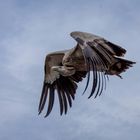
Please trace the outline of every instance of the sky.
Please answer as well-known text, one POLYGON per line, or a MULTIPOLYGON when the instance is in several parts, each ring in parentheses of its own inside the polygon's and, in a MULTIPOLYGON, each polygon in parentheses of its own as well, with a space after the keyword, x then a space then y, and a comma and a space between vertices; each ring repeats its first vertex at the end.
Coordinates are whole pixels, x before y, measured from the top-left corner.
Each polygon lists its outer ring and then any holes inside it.
POLYGON ((140 68, 140 54, 139 40, 140 32, 140 0, 118 0, 116 1, 110 0, 41 0, 1 0, 0 3, 0 82, 0 139, 3 140, 32 140, 76 140, 74 139, 87 140, 91 139, 100 140, 126 140, 139 140, 140 136, 139 129, 140 131, 140 78, 139 74, 140 68), (43 72, 45 56, 49 53, 58 50, 63 50, 72 48, 77 43, 69 36, 70 32, 79 30, 80 31, 89 32, 103 37, 123 47, 127 50, 126 58, 137 62, 135 66, 122 74, 123 79, 111 76, 106 89, 102 95, 96 99, 92 98, 87 100, 89 94, 87 93, 82 96, 83 87, 86 81, 80 82, 75 101, 73 103, 73 107, 68 111, 67 115, 60 116, 59 111, 58 102, 55 102, 53 110, 49 117, 44 118, 45 110, 42 114, 38 116, 38 107, 44 76, 44 70, 43 72))

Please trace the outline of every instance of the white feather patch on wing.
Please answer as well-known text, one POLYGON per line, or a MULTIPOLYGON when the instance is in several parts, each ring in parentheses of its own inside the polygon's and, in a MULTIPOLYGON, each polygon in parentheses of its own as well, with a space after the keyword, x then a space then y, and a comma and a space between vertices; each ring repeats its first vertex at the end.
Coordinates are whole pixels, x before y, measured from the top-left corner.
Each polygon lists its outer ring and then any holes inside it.
POLYGON ((52 84, 57 78, 58 80, 60 76, 59 72, 51 70, 51 72, 48 76, 47 74, 45 78, 45 83, 47 83, 52 84))

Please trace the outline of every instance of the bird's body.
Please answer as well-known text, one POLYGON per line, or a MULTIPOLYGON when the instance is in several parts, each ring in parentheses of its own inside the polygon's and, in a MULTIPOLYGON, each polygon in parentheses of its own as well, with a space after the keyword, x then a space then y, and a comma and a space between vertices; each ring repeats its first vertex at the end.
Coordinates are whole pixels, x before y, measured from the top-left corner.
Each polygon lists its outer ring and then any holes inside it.
POLYGON ((86 84, 84 92, 85 92, 88 86, 90 79, 90 71, 92 71, 93 76, 91 93, 89 97, 90 98, 94 93, 96 98, 98 94, 100 96, 106 84, 106 76, 111 75, 116 75, 120 77, 122 77, 119 75, 134 64, 134 62, 127 60, 122 58, 126 52, 126 50, 119 46, 110 42, 103 38, 89 33, 81 32, 72 32, 70 35, 77 41, 77 45, 73 48, 69 50, 62 51, 56 52, 49 54, 46 56, 45 65, 45 72, 44 83, 42 93, 40 100, 39 109, 39 114, 41 113, 45 105, 47 98, 49 98, 48 101, 48 109, 46 115, 47 116, 49 115, 52 109, 54 102, 55 95, 55 91, 57 92, 60 106, 60 114, 64 113, 63 112, 67 113, 68 105, 68 103, 71 108, 72 104, 72 100, 74 99, 77 87, 77 83, 83 80, 86 76, 87 74, 87 84, 86 84))

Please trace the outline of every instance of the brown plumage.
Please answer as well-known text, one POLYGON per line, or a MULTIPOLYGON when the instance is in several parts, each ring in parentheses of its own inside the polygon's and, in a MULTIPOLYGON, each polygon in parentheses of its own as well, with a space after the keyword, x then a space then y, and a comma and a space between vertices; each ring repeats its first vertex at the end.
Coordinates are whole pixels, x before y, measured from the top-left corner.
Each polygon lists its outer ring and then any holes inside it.
POLYGON ((77 45, 73 48, 69 50, 56 52, 46 55, 45 65, 44 70, 45 68, 45 74, 42 92, 39 105, 39 115, 45 107, 46 100, 48 103, 47 112, 45 116, 46 118, 52 110, 54 102, 55 97, 55 93, 57 93, 59 101, 60 109, 60 114, 67 113, 68 107, 72 107, 72 101, 75 97, 77 87, 77 83, 83 80, 87 75, 87 82, 83 93, 85 92, 89 84, 90 80, 91 70, 93 76, 91 94, 90 92, 89 98, 94 95, 95 98, 101 94, 106 85, 106 80, 108 77, 108 75, 116 75, 123 78, 119 75, 134 64, 135 62, 130 61, 122 58, 126 52, 126 50, 119 46, 103 38, 89 33, 81 32, 72 32, 70 35, 77 41, 77 45))

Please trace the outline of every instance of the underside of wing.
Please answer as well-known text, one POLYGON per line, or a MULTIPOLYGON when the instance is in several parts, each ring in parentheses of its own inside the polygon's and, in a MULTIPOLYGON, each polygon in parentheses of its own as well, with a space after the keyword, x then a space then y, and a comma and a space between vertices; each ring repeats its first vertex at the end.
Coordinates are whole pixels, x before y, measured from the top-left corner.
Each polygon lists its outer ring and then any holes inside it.
POLYGON ((93 78, 91 94, 90 94, 89 98, 95 94, 95 98, 98 96, 96 95, 101 95, 101 94, 103 90, 106 86, 106 80, 108 79, 108 75, 116 75, 120 77, 121 78, 120 74, 133 65, 136 63, 125 59, 118 58, 121 57, 123 57, 126 52, 127 51, 123 48, 101 37, 94 35, 90 33, 75 31, 77 32, 72 32, 70 35, 75 39, 80 47, 81 47, 87 68, 87 73, 88 71, 87 78, 87 83, 84 92, 85 92, 88 86, 89 85, 91 72, 89 71, 92 71, 93 78))
POLYGON ((42 92, 39 105, 39 110, 38 108, 39 114, 40 114, 44 108, 45 107, 45 103, 48 102, 47 108, 47 112, 45 116, 46 117, 51 113, 54 103, 55 98, 55 94, 59 95, 58 96, 59 103, 60 107, 60 114, 61 116, 64 112, 66 114, 69 107, 72 107, 72 100, 76 99, 75 98, 75 95, 77 87, 77 83, 83 79, 86 75, 87 72, 76 72, 74 75, 67 77, 60 76, 59 79, 55 80, 52 84, 48 83, 44 83, 43 86, 42 92))
POLYGON ((122 56, 125 52, 126 51, 122 48, 116 45, 106 41, 106 40, 102 38, 88 33, 78 32, 72 32, 71 35, 77 42, 80 47, 81 47, 87 68, 87 81, 86 86, 84 92, 84 94, 87 89, 90 81, 91 73, 92 70, 92 79, 93 77, 92 83, 92 87, 91 92, 89 96, 89 99, 94 93, 96 99, 97 95, 101 95, 102 91, 106 88, 106 82, 108 78, 108 77, 106 74, 106 72, 112 64, 114 60, 114 55, 122 56))
POLYGON ((76 83, 73 82, 69 79, 62 76, 60 76, 60 78, 56 80, 56 81, 52 83, 54 84, 44 83, 42 93, 40 100, 39 109, 39 114, 41 113, 44 108, 46 101, 48 101, 48 107, 47 112, 45 116, 46 118, 49 115, 52 110, 54 102, 55 95, 55 91, 56 91, 58 96, 60 107, 60 114, 62 115, 63 112, 67 113, 68 103, 69 103, 70 108, 72 105, 72 100, 74 99, 75 95, 74 95, 76 91, 77 87, 76 83))
MULTIPOLYGON (((91 73, 92 70, 92 76, 93 80, 92 81, 92 87, 91 92, 88 98, 89 98, 95 94, 94 98, 95 97, 96 98, 98 94, 100 96, 104 88, 106 88, 106 80, 109 78, 107 77, 109 76, 105 75, 105 73, 108 68, 108 67, 111 63, 112 59, 110 55, 103 49, 101 50, 96 47, 94 47, 92 43, 94 42, 87 42, 87 46, 83 48, 82 47, 83 54, 85 58, 85 60, 87 67, 88 74, 87 75, 87 81, 86 86, 84 92, 85 94, 85 92, 88 87, 90 81, 91 73)), ((97 43, 96 45, 98 45, 97 43)))

